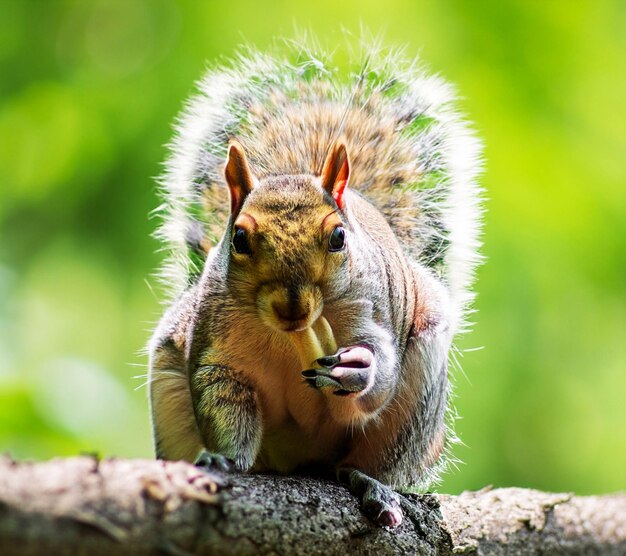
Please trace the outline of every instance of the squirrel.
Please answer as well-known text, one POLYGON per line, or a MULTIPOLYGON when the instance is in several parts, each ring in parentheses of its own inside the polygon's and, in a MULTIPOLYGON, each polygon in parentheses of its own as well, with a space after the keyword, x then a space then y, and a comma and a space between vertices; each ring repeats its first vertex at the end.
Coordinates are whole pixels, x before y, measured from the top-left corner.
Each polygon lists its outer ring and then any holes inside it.
POLYGON ((455 438, 450 425, 448 365, 454 336, 467 328, 466 316, 473 298, 470 288, 477 263, 481 214, 480 143, 455 109, 453 89, 440 78, 429 75, 397 53, 366 48, 354 71, 344 76, 334 69, 329 58, 297 46, 279 54, 243 53, 233 65, 210 70, 180 117, 162 184, 162 224, 157 234, 170 252, 162 277, 172 289, 169 304, 149 343, 149 398, 156 457, 166 459, 181 459, 226 471, 291 473, 308 469, 332 474, 359 499, 364 513, 380 526, 395 527, 404 519, 396 489, 429 488, 446 464, 449 444, 455 438))

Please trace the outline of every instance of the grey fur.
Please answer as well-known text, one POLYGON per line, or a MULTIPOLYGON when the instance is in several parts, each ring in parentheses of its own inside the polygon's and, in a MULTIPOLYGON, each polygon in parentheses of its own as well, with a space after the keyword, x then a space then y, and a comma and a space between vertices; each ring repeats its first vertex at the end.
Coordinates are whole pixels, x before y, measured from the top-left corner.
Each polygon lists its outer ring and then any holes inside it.
POLYGON ((448 405, 448 356, 454 335, 464 328, 464 315, 472 296, 468 289, 476 256, 480 193, 474 182, 478 161, 477 143, 450 107, 450 90, 440 79, 428 77, 392 56, 366 65, 346 85, 322 67, 310 72, 312 58, 296 64, 254 53, 240 60, 238 69, 211 71, 184 115, 165 179, 165 223, 160 232, 174 253, 168 266, 176 300, 163 319, 151 344, 151 402, 156 449, 160 457, 187 457, 199 446, 234 459, 240 469, 288 471, 301 467, 348 469, 356 479, 347 482, 359 496, 380 494, 387 501, 380 523, 394 519, 393 497, 377 481, 398 488, 426 488, 438 477, 452 433, 446 430, 445 416, 448 405), (284 290, 289 296, 289 314, 300 314, 303 295, 330 324, 338 347, 367 346, 373 354, 372 364, 342 384, 322 371, 296 383, 299 363, 288 333, 268 325, 265 289, 269 296, 284 290), (228 138, 235 138, 242 144, 256 183, 243 201, 243 210, 261 217, 259 243, 249 256, 233 254, 230 243, 235 228, 222 173, 228 138), (319 174, 334 140, 345 140, 350 159, 350 182, 342 211, 320 186, 319 174), (323 215, 333 215, 346 230, 346 247, 329 256, 319 238, 323 215), (186 250, 206 255, 201 268, 191 266, 186 250), (177 392, 159 379, 169 373, 176 377, 177 392))

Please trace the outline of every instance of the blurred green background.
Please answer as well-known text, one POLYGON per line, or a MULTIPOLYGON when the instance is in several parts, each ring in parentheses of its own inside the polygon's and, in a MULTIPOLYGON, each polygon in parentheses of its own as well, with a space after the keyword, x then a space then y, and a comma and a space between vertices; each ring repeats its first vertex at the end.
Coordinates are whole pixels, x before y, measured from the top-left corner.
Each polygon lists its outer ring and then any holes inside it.
POLYGON ((145 388, 140 388, 147 358, 139 353, 160 313, 158 287, 152 275, 162 257, 150 235, 157 223, 147 215, 158 204, 153 178, 161 172, 173 120, 207 65, 227 57, 245 40, 263 49, 277 36, 294 36, 294 30, 309 29, 331 48, 362 27, 385 35, 388 44, 401 44, 459 87, 463 108, 485 142, 487 206, 484 247, 487 260, 478 273, 476 328, 460 342, 466 351, 456 381, 457 430, 464 444, 454 451, 464 463, 448 475, 440 490, 451 492, 493 484, 598 493, 625 488, 626 470, 626 3, 619 1, 430 1, 202 2, 158 0, 38 1, 0 0, 0 449, 20 458, 44 458, 95 450, 105 455, 152 456, 145 388))

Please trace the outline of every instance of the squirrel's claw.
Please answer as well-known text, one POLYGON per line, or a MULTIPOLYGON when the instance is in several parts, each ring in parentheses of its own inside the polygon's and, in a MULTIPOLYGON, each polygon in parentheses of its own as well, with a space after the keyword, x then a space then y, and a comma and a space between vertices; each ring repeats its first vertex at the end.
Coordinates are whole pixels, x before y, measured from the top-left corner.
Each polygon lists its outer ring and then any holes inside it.
POLYGON ((236 465, 234 461, 220 454, 216 454, 203 450, 198 455, 194 463, 195 466, 210 471, 232 472, 236 470, 236 465))
POLYGON ((340 363, 340 353, 333 355, 325 356, 318 358, 316 361, 317 364, 328 369, 332 369, 340 363))
POLYGON ((301 372, 302 376, 306 378, 315 378, 318 376, 329 376, 330 372, 329 369, 325 368, 314 368, 312 369, 308 369, 301 372))
POLYGON ((353 368, 365 368, 370 366, 373 361, 373 353, 367 346, 357 345, 341 349, 335 354, 321 357, 316 360, 317 364, 328 369, 332 369, 339 366, 343 366, 353 368))
POLYGON ((339 389, 343 389, 342 383, 328 376, 325 376, 320 374, 312 378, 306 378, 306 382, 312 387, 316 389, 330 388, 339 389))
POLYGON ((339 396, 346 396, 352 393, 361 392, 367 388, 372 377, 373 370, 372 366, 374 361, 371 350, 361 345, 345 348, 332 355, 319 358, 315 361, 322 367, 302 371, 302 375, 310 386, 317 389, 328 388, 336 389, 332 393, 339 396))

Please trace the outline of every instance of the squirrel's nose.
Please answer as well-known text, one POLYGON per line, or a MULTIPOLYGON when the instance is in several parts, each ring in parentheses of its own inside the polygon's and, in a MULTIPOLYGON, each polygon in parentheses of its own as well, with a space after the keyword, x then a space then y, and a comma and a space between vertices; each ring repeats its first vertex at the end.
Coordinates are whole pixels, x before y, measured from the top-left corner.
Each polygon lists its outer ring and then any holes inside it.
POLYGON ((259 291, 257 303, 262 320, 271 327, 286 332, 303 330, 311 325, 311 321, 315 319, 317 314, 321 312, 323 304, 322 294, 318 286, 305 284, 286 284, 278 282, 264 285, 259 291))
POLYGON ((278 318, 285 321, 298 321, 307 319, 309 315, 309 311, 295 304, 285 305, 274 300, 271 304, 272 309, 278 318))

